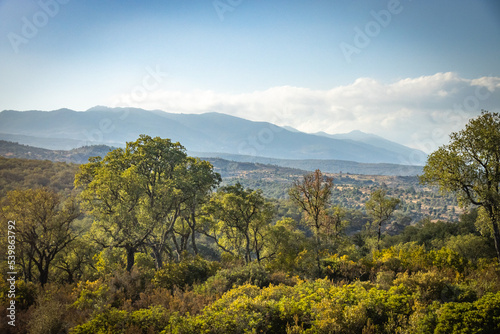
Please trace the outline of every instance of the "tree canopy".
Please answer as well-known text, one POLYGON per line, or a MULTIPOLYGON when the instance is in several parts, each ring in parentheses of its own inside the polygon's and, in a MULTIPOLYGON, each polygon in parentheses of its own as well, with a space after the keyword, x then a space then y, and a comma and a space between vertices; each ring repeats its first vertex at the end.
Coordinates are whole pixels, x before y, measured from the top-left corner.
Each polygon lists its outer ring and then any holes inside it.
POLYGON ((436 185, 443 191, 450 191, 456 194, 462 206, 474 205, 481 207, 489 221, 489 225, 493 233, 499 263, 500 261, 500 234, 499 230, 500 212, 500 114, 483 111, 479 117, 471 119, 464 130, 450 134, 450 143, 441 147, 430 155, 421 178, 421 182, 436 185))
POLYGON ((15 222, 14 236, 20 250, 18 257, 26 277, 30 281, 35 280, 35 267, 40 285, 48 283, 51 264, 59 253, 63 251, 78 236, 72 229, 73 221, 80 216, 80 210, 72 197, 64 203, 57 193, 43 188, 38 189, 16 190, 9 192, 3 207, 3 214, 7 219, 15 222))
POLYGON ((372 192, 369 200, 365 204, 366 209, 368 214, 374 219, 374 224, 378 225, 378 247, 380 246, 381 228, 382 224, 389 220, 397 206, 399 205, 400 201, 399 199, 388 197, 386 196, 387 192, 385 189, 379 189, 372 192))
POLYGON ((191 210, 197 209, 193 202, 200 201, 202 196, 219 182, 220 178, 212 169, 210 164, 188 159, 183 146, 170 140, 141 135, 136 142, 128 142, 125 149, 119 148, 108 153, 103 159, 93 157, 88 164, 82 165, 75 179, 75 185, 82 188, 81 197, 86 208, 97 219, 94 224, 95 238, 102 246, 124 248, 127 254, 127 271, 132 269, 135 253, 142 247, 151 247, 158 269, 163 263, 163 254, 166 250, 168 240, 172 238, 178 251, 179 247, 173 234, 176 222, 180 218, 183 205, 189 203, 191 210))

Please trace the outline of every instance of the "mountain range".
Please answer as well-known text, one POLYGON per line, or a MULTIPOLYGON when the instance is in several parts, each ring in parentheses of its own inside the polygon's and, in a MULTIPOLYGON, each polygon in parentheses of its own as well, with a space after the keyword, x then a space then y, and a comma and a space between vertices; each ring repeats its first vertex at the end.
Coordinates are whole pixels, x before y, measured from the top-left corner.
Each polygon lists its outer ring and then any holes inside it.
POLYGON ((424 153, 374 135, 356 131, 346 134, 330 134, 322 133, 310 134, 264 122, 256 122, 215 112, 200 114, 184 114, 168 113, 158 110, 147 110, 131 108, 109 108, 98 106, 83 112, 66 109, 51 111, 19 111, 7 110, 0 112, 0 139, 53 150, 68 150, 80 147, 93 145, 124 146, 125 142, 136 140, 141 133, 179 141, 190 152, 196 152, 196 156, 220 156, 229 155, 238 156, 240 161, 252 161, 258 159, 315 160, 338 160, 367 163, 404 164, 413 154, 426 155, 424 153))

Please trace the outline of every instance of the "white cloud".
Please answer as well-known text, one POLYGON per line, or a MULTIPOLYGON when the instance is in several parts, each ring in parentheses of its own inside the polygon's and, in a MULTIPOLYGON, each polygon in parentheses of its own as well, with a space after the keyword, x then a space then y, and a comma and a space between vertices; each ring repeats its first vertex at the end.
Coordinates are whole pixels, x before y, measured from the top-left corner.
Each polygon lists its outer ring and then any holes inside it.
POLYGON ((486 77, 470 79, 461 78, 457 73, 449 72, 414 78, 406 78, 388 84, 369 78, 359 78, 349 85, 335 87, 329 90, 314 90, 306 88, 286 86, 270 88, 266 90, 242 94, 227 94, 210 91, 193 91, 189 92, 158 90, 148 92, 147 96, 136 102, 129 96, 115 96, 113 102, 127 100, 131 106, 180 113, 201 113, 209 111, 216 111, 256 121, 267 121, 280 125, 288 125, 306 132, 324 131, 330 133, 343 133, 356 130, 377 134, 394 141, 429 152, 446 143, 450 132, 460 130, 470 118, 479 114, 481 109, 498 111, 500 104, 500 77, 486 77))

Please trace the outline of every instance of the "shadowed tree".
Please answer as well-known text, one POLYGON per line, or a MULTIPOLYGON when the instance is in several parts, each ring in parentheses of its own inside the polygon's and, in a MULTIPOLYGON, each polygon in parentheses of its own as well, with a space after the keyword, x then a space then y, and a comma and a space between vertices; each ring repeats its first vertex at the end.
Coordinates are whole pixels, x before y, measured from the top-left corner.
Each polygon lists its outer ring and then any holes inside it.
POLYGON ((38 273, 38 280, 42 286, 48 282, 50 269, 56 256, 64 250, 75 240, 76 236, 72 231, 72 222, 81 215, 78 207, 73 199, 69 199, 65 204, 61 203, 60 197, 52 191, 43 188, 39 189, 30 189, 22 191, 15 190, 7 193, 7 202, 3 209, 3 213, 7 219, 15 221, 15 229, 16 247, 20 249, 20 259, 25 278, 30 281, 34 279, 33 270, 35 266, 38 273))
POLYGON ((500 194, 499 190, 500 178, 500 115, 496 113, 491 113, 483 110, 480 116, 469 121, 464 130, 450 134, 450 144, 441 147, 430 155, 424 169, 424 173, 420 178, 422 183, 439 186, 441 192, 453 192, 457 197, 461 206, 466 207, 470 205, 479 206, 484 212, 493 235, 498 259, 500 264, 500 234, 499 230, 500 214, 500 194))

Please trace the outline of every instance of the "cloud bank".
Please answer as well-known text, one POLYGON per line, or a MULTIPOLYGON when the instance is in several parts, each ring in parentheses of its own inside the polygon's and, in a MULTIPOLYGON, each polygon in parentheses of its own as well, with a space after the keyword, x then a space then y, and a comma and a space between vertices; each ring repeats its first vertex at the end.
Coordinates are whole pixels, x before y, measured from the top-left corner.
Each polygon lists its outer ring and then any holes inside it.
POLYGON ((470 118, 477 116, 482 109, 493 111, 500 111, 500 77, 483 77, 471 79, 462 78, 457 73, 449 72, 414 78, 406 78, 390 83, 383 83, 370 78, 359 78, 350 85, 340 86, 327 90, 314 90, 306 88, 286 86, 275 87, 262 91, 240 94, 227 94, 210 91, 195 91, 187 92, 158 89, 147 91, 143 90, 142 94, 129 93, 113 97, 110 101, 111 106, 126 106, 160 110, 177 113, 200 113, 215 111, 256 121, 267 121, 283 126, 290 126, 302 131, 312 133, 322 131, 333 134, 358 130, 379 135, 405 145, 429 152, 448 142, 449 134, 462 128, 470 118))

